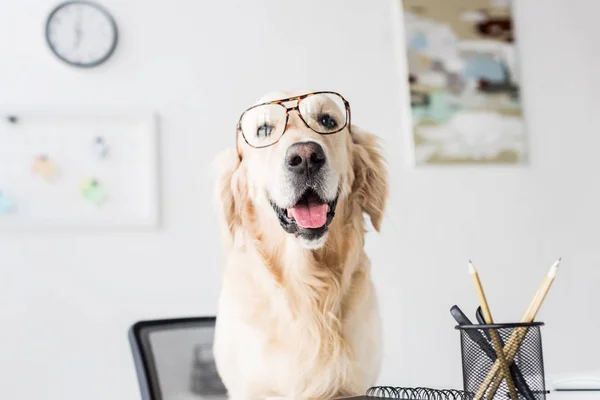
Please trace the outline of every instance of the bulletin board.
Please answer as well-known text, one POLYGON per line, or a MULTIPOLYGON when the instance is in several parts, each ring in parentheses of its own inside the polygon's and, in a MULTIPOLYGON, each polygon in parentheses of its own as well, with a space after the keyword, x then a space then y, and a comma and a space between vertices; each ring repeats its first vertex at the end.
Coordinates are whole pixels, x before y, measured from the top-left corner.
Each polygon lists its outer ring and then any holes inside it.
POLYGON ((127 112, 73 112, 18 110, 0 110, 0 231, 36 228, 89 228, 93 229, 120 228, 150 228, 158 225, 159 215, 159 204, 157 128, 157 117, 153 113, 127 112))

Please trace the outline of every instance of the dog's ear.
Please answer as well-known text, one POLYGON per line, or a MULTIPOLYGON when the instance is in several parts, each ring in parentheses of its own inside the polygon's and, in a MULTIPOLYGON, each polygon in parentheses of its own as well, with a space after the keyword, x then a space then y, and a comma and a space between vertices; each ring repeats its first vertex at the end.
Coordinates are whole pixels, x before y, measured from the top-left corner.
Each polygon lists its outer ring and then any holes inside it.
POLYGON ((388 194, 388 177, 384 159, 376 136, 353 124, 351 127, 351 135, 353 142, 353 170, 355 178, 352 187, 352 194, 357 200, 365 213, 368 214, 375 229, 380 231, 384 211, 388 194))
POLYGON ((222 223, 225 244, 229 246, 232 242, 236 228, 241 225, 241 217, 240 213, 243 191, 241 186, 246 184, 240 157, 235 149, 228 149, 219 154, 215 160, 214 165, 216 172, 216 179, 215 192, 218 212, 222 223))

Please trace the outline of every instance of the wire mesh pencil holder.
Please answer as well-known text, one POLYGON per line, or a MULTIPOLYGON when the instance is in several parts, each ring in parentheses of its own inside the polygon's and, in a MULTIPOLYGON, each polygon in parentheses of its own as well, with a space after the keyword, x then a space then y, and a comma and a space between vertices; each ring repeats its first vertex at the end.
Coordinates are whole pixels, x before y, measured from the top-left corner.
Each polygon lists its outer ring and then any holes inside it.
POLYGON ((540 322, 520 323, 481 325, 460 325, 455 327, 460 331, 463 374, 463 389, 475 399, 511 399, 507 382, 503 375, 494 344, 500 342, 503 347, 510 374, 519 400, 546 400, 546 393, 541 334, 541 328, 544 324, 540 322))

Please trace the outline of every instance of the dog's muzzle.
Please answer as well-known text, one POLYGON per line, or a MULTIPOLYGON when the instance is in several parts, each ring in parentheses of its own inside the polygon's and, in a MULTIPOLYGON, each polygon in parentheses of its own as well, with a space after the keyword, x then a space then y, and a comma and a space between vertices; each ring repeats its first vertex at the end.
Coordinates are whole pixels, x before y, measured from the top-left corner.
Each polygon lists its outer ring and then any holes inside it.
POLYGON ((285 209, 272 202, 270 202, 279 219, 280 224, 285 231, 308 240, 316 240, 324 235, 335 214, 335 210, 337 203, 337 196, 332 200, 326 198, 324 165, 328 162, 323 147, 316 142, 305 142, 295 143, 288 148, 285 158, 285 165, 291 185, 296 190, 294 205, 285 209))

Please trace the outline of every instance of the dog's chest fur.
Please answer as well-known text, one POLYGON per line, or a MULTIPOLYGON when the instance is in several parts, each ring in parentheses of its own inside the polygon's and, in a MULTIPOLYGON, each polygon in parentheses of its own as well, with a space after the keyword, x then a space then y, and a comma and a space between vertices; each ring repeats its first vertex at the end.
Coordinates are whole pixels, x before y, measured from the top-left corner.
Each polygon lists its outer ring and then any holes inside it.
POLYGON ((288 248, 286 254, 280 254, 280 260, 270 260, 266 263, 259 251, 238 250, 230 253, 219 311, 217 340, 215 344, 215 354, 220 373, 233 398, 261 398, 267 396, 289 396, 304 398, 326 398, 338 395, 359 394, 372 384, 378 372, 379 360, 379 320, 376 301, 369 275, 368 261, 360 249, 351 259, 344 255, 344 265, 334 265, 343 258, 326 256, 319 258, 303 249, 288 248), (281 259, 287 260, 284 271, 274 271, 281 259))

